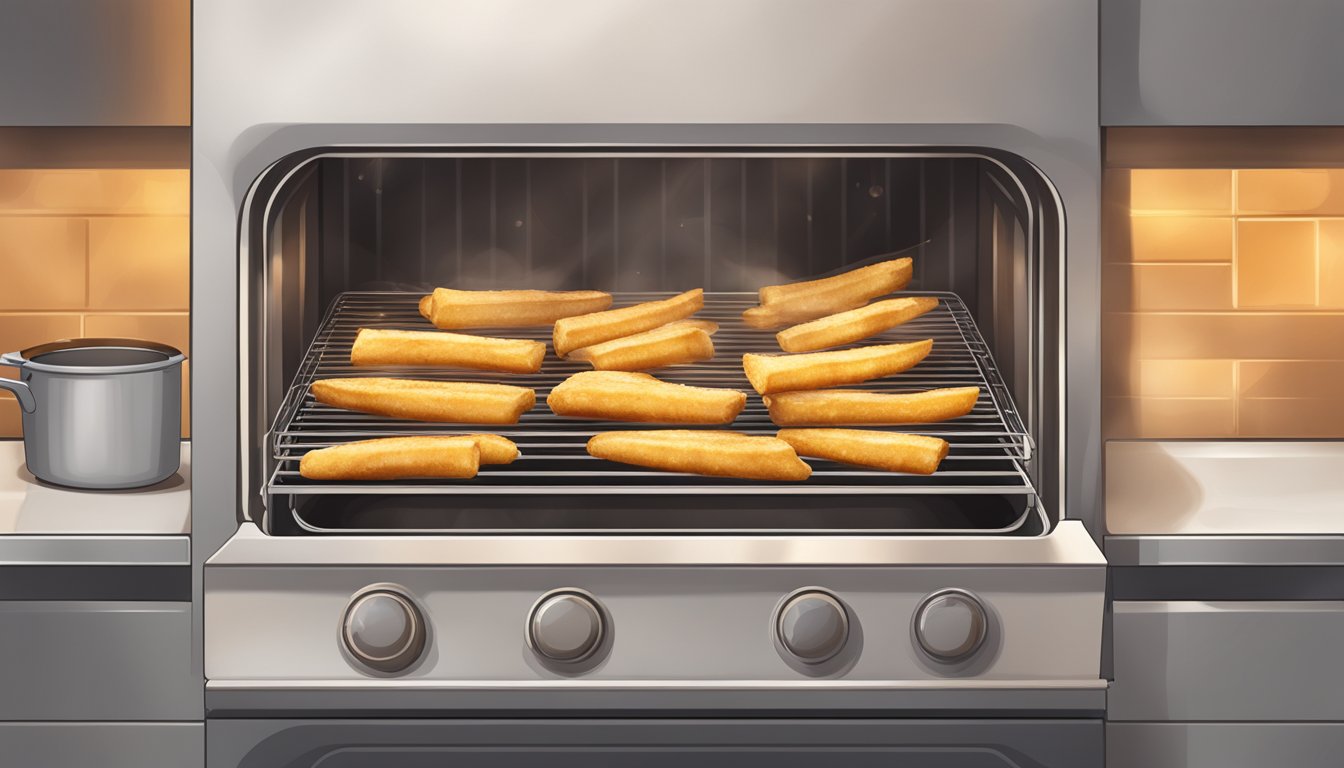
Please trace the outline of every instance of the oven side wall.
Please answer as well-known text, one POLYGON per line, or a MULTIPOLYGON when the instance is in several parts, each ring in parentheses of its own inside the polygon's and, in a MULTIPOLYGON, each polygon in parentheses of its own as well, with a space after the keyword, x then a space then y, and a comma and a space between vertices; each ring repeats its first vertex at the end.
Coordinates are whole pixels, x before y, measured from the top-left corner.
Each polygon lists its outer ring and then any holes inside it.
POLYGON ((1017 153, 1038 165, 1059 191, 1067 215, 1067 516, 1082 519, 1097 536, 1098 480, 1098 220, 1097 11, 1094 3, 1040 0, 1012 4, 873 0, 836 6, 823 0, 757 1, 726 6, 713 0, 634 5, 605 0, 550 4, 511 0, 489 4, 396 0, 371 8, 355 1, 277 4, 254 0, 223 2, 194 2, 193 292, 194 414, 193 560, 198 632, 202 562, 236 530, 238 509, 238 214, 250 183, 269 163, 295 150, 326 144, 567 144, 917 144, 989 146, 1017 153))

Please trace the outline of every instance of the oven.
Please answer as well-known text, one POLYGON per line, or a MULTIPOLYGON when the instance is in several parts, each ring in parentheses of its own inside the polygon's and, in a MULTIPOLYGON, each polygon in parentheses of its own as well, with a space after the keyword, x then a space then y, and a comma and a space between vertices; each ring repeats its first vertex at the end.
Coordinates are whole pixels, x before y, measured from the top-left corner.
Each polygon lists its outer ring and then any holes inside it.
MULTIPOLYGON (((265 45, 241 60, 198 45, 194 257, 194 402, 218 404, 193 421, 200 468, 194 495, 210 766, 523 764, 529 761, 639 763, 844 760, 852 764, 1099 766, 1106 690, 1101 664, 1107 567, 1096 541, 1096 311, 1085 298, 1096 286, 1095 112, 1064 98, 1046 125, 999 90, 949 72, 932 79, 966 84, 986 99, 975 120, 931 101, 802 115, 734 103, 710 72, 729 71, 727 54, 704 51, 691 67, 696 100, 666 82, 646 104, 604 60, 631 45, 636 20, 594 4, 588 51, 538 78, 560 84, 577 77, 603 95, 557 101, 529 88, 527 106, 471 90, 421 113, 375 88, 397 82, 404 56, 423 57, 453 89, 448 59, 484 55, 464 38, 441 50, 406 25, 349 32, 378 52, 342 94, 331 82, 349 63, 332 54, 320 83, 286 70, 312 48, 265 45), (823 277, 901 256, 913 259, 914 277, 899 295, 937 297, 937 309, 877 337, 882 343, 933 339, 934 352, 914 370, 863 385, 881 393, 974 385, 981 392, 969 415, 910 430, 945 438, 950 450, 939 471, 924 477, 811 460, 812 476, 796 484, 669 473, 592 458, 583 448, 594 433, 636 426, 559 417, 541 401, 564 378, 587 367, 549 354, 538 372, 510 376, 457 369, 413 370, 415 377, 532 387, 539 402, 515 424, 487 428, 361 415, 316 403, 314 380, 409 372, 349 366, 358 329, 430 330, 416 304, 432 288, 607 290, 618 307, 703 288, 702 318, 717 323, 714 359, 658 370, 666 382, 749 390, 741 355, 778 352, 771 336, 741 323, 760 286, 823 277), (359 439, 466 432, 500 433, 519 445, 521 457, 464 481, 322 482, 301 476, 297 464, 309 451, 359 439), (251 96, 226 91, 262 68, 277 80, 251 96), (304 83, 304 99, 277 86, 304 83)), ((1096 13, 1042 1, 1069 32, 1025 28, 1006 10, 995 11, 1000 30, 1050 40, 1076 56, 1096 13)), ((675 29, 722 30, 753 18, 695 2, 653 13, 675 29)), ((844 20, 806 2, 781 24, 818 43, 806 20, 833 29, 844 20)), ((914 4, 862 10, 884 24, 919 17, 945 26, 952 18, 914 4)), ((756 394, 730 428, 758 436, 777 431, 756 394)), ((259 31, 247 10, 198 8, 196 22, 259 31)), ((421 11, 443 21, 491 25, 512 17, 502 11, 421 11)), ((531 8, 523 29, 575 28, 576 18, 531 8)), ((989 59, 1013 59, 1032 46, 984 34, 989 59)), ((867 53, 828 42, 842 71, 860 73, 867 53)), ((480 330, 487 334, 549 341, 550 327, 480 330)), ((1031 70, 1073 83, 1042 48, 1031 70)), ((762 52, 777 70, 755 86, 798 70, 777 52, 762 52)), ((1041 86, 1012 82, 1021 99, 1041 86)), ((285 37, 267 28, 258 43, 285 37)))

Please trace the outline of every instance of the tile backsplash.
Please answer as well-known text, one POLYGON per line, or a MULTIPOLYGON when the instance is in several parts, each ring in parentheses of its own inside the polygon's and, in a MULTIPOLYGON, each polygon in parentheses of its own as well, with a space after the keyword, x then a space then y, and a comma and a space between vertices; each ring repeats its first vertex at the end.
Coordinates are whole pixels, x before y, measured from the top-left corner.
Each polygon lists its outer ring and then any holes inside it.
MULTIPOLYGON (((73 168, 33 169, 0 168, 0 325, 0 352, 17 350, 51 340, 83 336, 121 336, 154 340, 177 347, 189 355, 189 171, 185 169, 73 168)), ((0 438, 21 436, 19 407, 10 394, 0 396, 0 438)), ((189 403, 188 370, 183 366, 183 435, 189 436, 189 403)), ((14 369, 0 367, 0 375, 13 376, 14 369)))
POLYGON ((1338 396, 1344 377, 1344 168, 1110 168, 1105 172, 1103 271, 1103 430, 1107 438, 1344 437, 1344 400, 1338 396))

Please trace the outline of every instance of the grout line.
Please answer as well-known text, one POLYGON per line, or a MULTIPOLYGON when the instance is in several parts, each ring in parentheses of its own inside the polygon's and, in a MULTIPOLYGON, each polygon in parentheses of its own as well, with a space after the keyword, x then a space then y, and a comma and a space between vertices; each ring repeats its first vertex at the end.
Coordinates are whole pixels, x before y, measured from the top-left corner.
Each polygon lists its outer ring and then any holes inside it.
POLYGON ((1321 250, 1320 221, 1318 218, 1315 222, 1314 232, 1315 246, 1314 250, 1315 262, 1315 271, 1314 278, 1315 286, 1314 303, 1317 308, 1321 308, 1321 250))
MULTIPOLYGON (((91 302, 91 225, 87 218, 82 220, 83 227, 84 250, 84 306, 87 307, 91 302)), ((81 334, 83 334, 83 329, 81 324, 81 334)))
POLYGON ((113 212, 95 212, 67 211, 48 209, 35 210, 19 209, 0 209, 0 219, 15 218, 90 218, 103 219, 126 218, 134 219, 155 218, 190 218, 190 214, 186 212, 125 212, 121 211, 113 212))
POLYGON ((1239 309, 1239 230, 1240 218, 1235 214, 1239 209, 1239 171, 1235 169, 1232 172, 1232 205, 1234 214, 1232 219, 1231 290, 1231 307, 1235 310, 1239 309))
POLYGON ((1240 386, 1240 372, 1241 360, 1237 359, 1233 361, 1232 372, 1233 414, 1232 430, 1234 435, 1240 435, 1240 408, 1242 399, 1240 386))

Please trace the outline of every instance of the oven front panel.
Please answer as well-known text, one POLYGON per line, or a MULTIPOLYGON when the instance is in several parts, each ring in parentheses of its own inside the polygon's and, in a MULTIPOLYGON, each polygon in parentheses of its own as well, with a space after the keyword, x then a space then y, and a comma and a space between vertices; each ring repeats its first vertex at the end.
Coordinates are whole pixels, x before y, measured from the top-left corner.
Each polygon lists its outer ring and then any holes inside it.
POLYGON ((598 765, 616 768, 671 768, 690 764, 711 768, 763 765, 798 768, 838 764, 866 768, 1101 768, 1105 741, 1099 719, 988 720, 984 719, 907 720, 586 720, 285 720, 271 721, 214 719, 207 723, 207 768, 436 768, 447 764, 464 768, 512 768, 537 765, 576 768, 598 765))
MULTIPOLYGON (((1105 574, 1103 566, 1043 567, 619 567, 289 567, 208 567, 206 606, 206 673, 212 685, 288 688, 346 683, 367 689, 402 689, 438 685, 509 692, 511 686, 527 701, 526 685, 560 690, 706 688, 793 686, 818 690, 892 686, 894 680, 935 687, 1016 686, 1097 686, 1105 574), (356 660, 342 634, 343 616, 357 594, 380 584, 413 602, 428 629, 422 655, 404 671, 384 674, 356 660), (527 630, 537 604, 560 589, 589 596, 601 614, 602 637, 592 657, 579 663, 548 662, 527 630), (922 651, 914 626, 923 599, 950 589, 970 592, 986 610, 983 643, 963 660, 941 661, 922 651), (783 649, 776 624, 788 598, 805 591, 826 591, 843 607, 848 635, 832 658, 809 664, 783 649)), ((950 625, 930 632, 958 632, 954 616, 950 625)))

